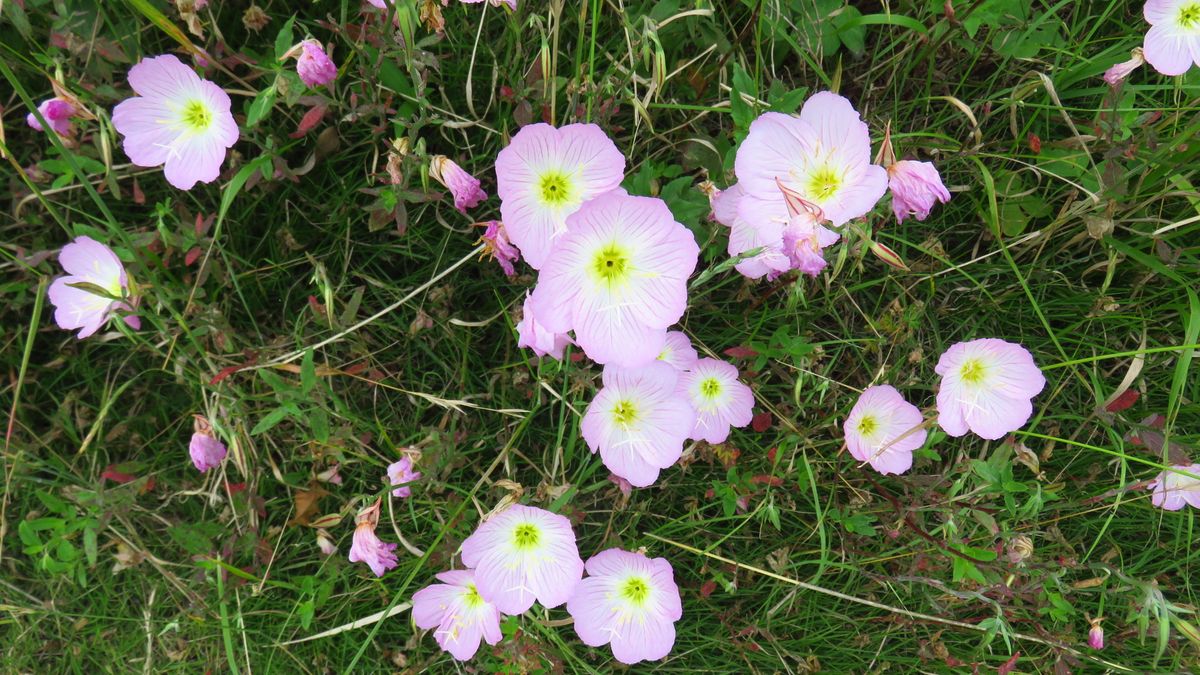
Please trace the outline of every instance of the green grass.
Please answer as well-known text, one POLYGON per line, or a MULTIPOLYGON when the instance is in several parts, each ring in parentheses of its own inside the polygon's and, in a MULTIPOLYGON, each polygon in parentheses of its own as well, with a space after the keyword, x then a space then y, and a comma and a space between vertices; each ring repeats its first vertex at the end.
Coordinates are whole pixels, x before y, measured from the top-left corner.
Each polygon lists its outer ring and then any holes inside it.
MULTIPOLYGON (((1192 357, 1200 339, 1200 193, 1196 192, 1198 75, 1167 78, 1143 67, 1114 95, 1099 76, 1142 40, 1140 2, 954 2, 954 22, 931 0, 857 4, 853 12, 836 0, 523 2, 519 13, 456 3, 444 8, 446 35, 361 24, 360 1, 260 2, 272 20, 260 34, 242 27, 243 2, 211 2, 201 43, 165 2, 3 2, 0 37, 6 155, 0 253, 0 407, 7 411, 0 548, 3 672, 301 672, 454 671, 454 663, 400 613, 354 629, 348 624, 403 605, 453 559, 458 545, 516 481, 527 501, 572 517, 583 557, 615 545, 670 559, 685 605, 675 648, 659 672, 935 672, 996 669, 1020 651, 1019 672, 1191 671, 1200 653, 1186 635, 1200 589, 1195 510, 1155 510, 1141 484, 1159 473, 1166 457, 1125 440, 1146 415, 1164 414, 1168 440, 1190 450, 1200 439, 1200 379, 1192 357), (512 281, 475 252, 480 232, 425 175, 429 154, 447 154, 496 189, 492 161, 522 120, 598 121, 627 156, 630 192, 662 196, 702 247, 683 327, 703 354, 751 345, 760 356, 735 359, 772 426, 735 431, 724 447, 696 446, 653 487, 623 498, 579 436, 579 419, 599 381, 589 362, 537 362, 516 346, 513 317, 534 280, 527 267, 512 281), (830 86, 854 100, 878 142, 889 119, 901 153, 935 161, 955 197, 924 222, 895 223, 883 204, 868 221, 912 269, 903 273, 843 244, 822 278, 753 283, 725 268, 725 231, 710 220, 700 180, 729 185, 736 142, 765 103, 785 109, 830 86), (294 34, 331 42, 341 71, 322 124, 300 139, 289 138, 312 101, 282 93, 260 123, 244 129, 221 181, 183 193, 166 185, 159 170, 130 166, 108 121, 135 58, 172 51, 184 35, 216 54, 216 34, 250 63, 207 75, 230 90, 238 114, 274 81, 276 35, 294 12, 294 34), (991 336, 1026 344, 1048 376, 1030 424, 1014 436, 1039 458, 1038 472, 1016 460, 1012 444, 933 434, 908 475, 883 477, 858 467, 842 448, 840 423, 864 386, 889 381, 924 409, 933 406, 936 358, 950 343, 991 336), (43 256, 83 233, 113 244, 145 291, 142 331, 78 341, 54 325, 42 293, 59 268, 43 256), (380 477, 405 445, 421 448, 423 480, 411 499, 384 504, 380 535, 418 547, 381 580, 346 560, 355 510, 384 492, 380 477), (47 98, 55 75, 99 116, 74 150, 23 125, 28 105, 47 98), (198 475, 186 456, 192 413, 207 414, 232 446, 218 471, 198 475), (318 486, 327 492, 312 515, 336 514, 337 556, 321 557, 312 527, 292 524, 297 496, 318 486), (408 139, 403 186, 387 186, 386 156, 394 138, 408 139), (1139 400, 1115 415, 1101 408, 1128 375, 1139 400), (1087 649, 1088 617, 1104 616, 1108 648, 1087 649), (139 478, 125 485, 101 478, 110 464, 139 478), (1024 535, 1033 553, 1017 564, 1006 553, 1024 535), (337 462, 343 484, 316 481, 337 462)), ((505 621, 505 642, 476 656, 479 670, 605 672, 615 667, 608 650, 584 647, 557 608, 505 621)), ((495 196, 471 217, 499 218, 495 196)))

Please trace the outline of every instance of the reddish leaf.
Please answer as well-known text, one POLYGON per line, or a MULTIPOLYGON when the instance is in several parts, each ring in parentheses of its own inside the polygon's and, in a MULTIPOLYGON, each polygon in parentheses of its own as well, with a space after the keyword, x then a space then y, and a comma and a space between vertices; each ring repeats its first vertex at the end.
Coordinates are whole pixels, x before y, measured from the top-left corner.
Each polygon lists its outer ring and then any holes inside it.
POLYGON ((326 114, 328 108, 323 104, 316 104, 305 113, 300 121, 296 130, 288 135, 290 138, 295 139, 301 138, 318 125, 326 114))
POLYGON ((1042 148, 1042 142, 1039 136, 1033 133, 1029 133, 1027 139, 1030 150, 1035 154, 1040 153, 1042 148))
POLYGON ((756 475, 751 478, 751 483, 756 484, 763 484, 770 485, 774 487, 778 487, 783 485, 783 478, 776 476, 772 476, 764 474, 756 475))
POLYGON ((230 494, 237 494, 245 490, 247 486, 245 482, 235 483, 230 483, 226 482, 226 487, 230 494))
POLYGON ((209 385, 211 386, 216 384, 227 378, 242 368, 243 366, 239 365, 235 365, 224 368, 220 371, 210 380, 209 385))
POLYGON ((125 484, 136 480, 136 476, 120 471, 116 468, 119 464, 109 464, 106 468, 100 475, 101 479, 105 479, 113 481, 119 484, 125 484))
POLYGON ((203 252, 201 248, 197 246, 190 249, 185 256, 185 265, 189 266, 193 265, 203 252))
POLYGON ((1015 652, 1007 662, 998 667, 997 671, 997 675, 1008 675, 1014 671, 1020 656, 1020 652, 1015 652))
POLYGON ((1130 389, 1121 393, 1119 396, 1106 406, 1106 410, 1111 413, 1116 413, 1130 408, 1139 398, 1139 392, 1135 390, 1130 389))
POLYGON ((715 581, 709 580, 702 585, 700 589, 700 594, 702 598, 706 598, 710 596, 716 589, 717 585, 715 581))
POLYGON ((773 418, 769 412, 764 412, 757 414, 752 418, 751 425, 752 429, 757 432, 764 432, 772 426, 773 418))
POLYGON ((145 203, 145 196, 139 185, 138 181, 135 176, 133 180, 132 191, 132 196, 135 203, 141 205, 145 203))
POLYGON ((725 350, 724 354, 732 358, 751 358, 759 355, 757 351, 747 346, 735 346, 725 350))
POLYGON ((769 462, 773 464, 776 462, 777 454, 777 447, 772 447, 768 452, 768 458, 769 462))

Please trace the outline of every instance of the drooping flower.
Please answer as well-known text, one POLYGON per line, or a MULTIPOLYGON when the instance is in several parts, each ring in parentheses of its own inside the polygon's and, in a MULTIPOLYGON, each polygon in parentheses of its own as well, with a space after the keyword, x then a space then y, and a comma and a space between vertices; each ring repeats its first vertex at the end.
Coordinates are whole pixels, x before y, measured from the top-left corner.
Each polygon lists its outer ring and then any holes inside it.
POLYGON ((391 485, 402 485, 392 491, 393 496, 401 498, 408 498, 411 494, 411 486, 406 484, 419 480, 423 474, 414 470, 413 461, 410 456, 406 455, 387 467, 387 476, 391 485))
POLYGON ((712 444, 723 443, 728 437, 731 427, 743 427, 749 424, 753 416, 754 397, 751 389, 739 380, 737 368, 727 362, 711 358, 698 359, 692 368, 680 375, 679 388, 685 395, 696 412, 696 419, 689 437, 694 440, 704 440, 712 444))
POLYGON ((331 556, 337 553, 337 547, 325 529, 316 529, 316 535, 317 545, 321 554, 326 557, 331 556))
MULTIPOLYGON (((50 125, 53 130, 60 136, 69 136, 73 130, 71 119, 77 112, 75 106, 68 101, 56 97, 44 101, 38 106, 38 110, 50 125)), ((26 116, 27 125, 38 131, 45 131, 35 115, 31 112, 26 116)))
POLYGON ((682 454, 683 446, 696 424, 696 412, 678 392, 680 374, 667 363, 653 362, 637 369, 626 369, 610 366, 604 368, 602 378, 603 385, 587 408, 581 423, 581 432, 592 453, 599 452, 605 466, 637 487, 653 485, 661 470, 674 465, 682 454))
POLYGON ((397 547, 397 543, 385 543, 375 535, 380 509, 380 501, 378 500, 371 505, 361 510, 356 517, 356 525, 349 554, 349 562, 365 562, 377 577, 382 577, 386 571, 397 566, 398 561, 394 551, 397 547))
POLYGON ((942 378, 937 397, 938 423, 950 436, 959 437, 970 431, 986 439, 996 440, 1024 425, 1032 414, 1031 399, 1044 388, 1046 380, 1030 354, 1023 346, 992 337, 954 344, 940 357, 935 370, 942 378))
POLYGON ((1091 620, 1088 636, 1088 644, 1091 649, 1098 650, 1103 650, 1105 646, 1105 635, 1104 630, 1101 624, 1102 619, 1098 618, 1091 620))
POLYGON ((227 447, 215 437, 210 423, 203 415, 193 415, 194 421, 194 432, 190 440, 189 447, 190 457, 196 469, 202 473, 218 466, 223 461, 227 454, 227 447))
POLYGON ((435 629, 434 638, 438 645, 456 659, 462 661, 472 658, 478 650, 481 640, 490 645, 496 645, 502 638, 500 627, 501 613, 494 605, 483 598, 476 585, 474 574, 471 570, 453 570, 437 574, 436 578, 444 583, 430 585, 416 592, 412 598, 412 615, 414 623, 423 630, 435 629))
POLYGON ((1153 491, 1151 501, 1154 506, 1171 511, 1181 510, 1186 503, 1194 508, 1200 509, 1200 463, 1175 465, 1159 474, 1147 487, 1153 491))
POLYGON ((306 39, 298 44, 286 53, 283 57, 296 56, 297 60, 296 67, 297 73, 302 81, 309 87, 332 84, 338 75, 337 67, 320 43, 313 39, 306 39))
MULTIPOLYGON (((68 275, 54 280, 48 290, 48 298, 55 307, 55 320, 59 327, 66 330, 79 329, 78 339, 89 337, 102 327, 113 315, 123 312, 132 312, 137 300, 131 292, 129 280, 121 261, 110 248, 86 236, 81 236, 62 248, 58 260, 68 275)), ((127 325, 136 330, 140 328, 140 319, 135 315, 129 314, 123 317, 127 325)))
POLYGON ((902 222, 907 216, 913 216, 920 221, 925 221, 936 202, 945 203, 952 197, 945 187, 936 168, 932 163, 907 160, 901 160, 890 165, 887 170, 892 198, 892 207, 898 222, 902 222))
POLYGON ((479 593, 502 612, 512 615, 521 614, 530 608, 535 600, 548 609, 565 603, 582 576, 584 565, 578 554, 575 535, 567 518, 539 508, 515 504, 492 516, 481 524, 461 545, 462 562, 474 570, 479 593))
POLYGON ((523 318, 517 323, 516 328, 518 332, 518 347, 531 348, 538 357, 548 355, 557 360, 561 360, 566 346, 575 342, 564 332, 555 332, 546 328, 538 319, 539 314, 536 302, 533 295, 527 295, 523 307, 523 318))
POLYGON ((644 555, 614 548, 603 551, 590 558, 586 566, 589 576, 579 583, 567 604, 567 611, 573 617, 575 630, 584 643, 593 647, 610 646, 616 659, 625 665, 662 659, 672 650, 676 637, 674 623, 682 617, 682 603, 670 563, 665 558, 649 558, 644 555))
POLYGON ((669 331, 666 335, 664 347, 657 357, 657 361, 665 362, 673 367, 678 371, 685 371, 694 367, 698 359, 698 354, 685 334, 680 331, 669 331))
POLYGON ((862 393, 843 425, 848 450, 857 461, 866 463, 881 474, 901 474, 911 469, 913 452, 925 443, 927 432, 922 426, 923 418, 919 409, 910 403, 891 385, 870 386, 862 393))
POLYGON ((486 222, 486 229, 480 240, 486 243, 484 255, 490 254, 502 268, 506 275, 511 278, 516 274, 514 264, 520 257, 520 250, 509 241, 507 232, 502 221, 493 221, 486 222))
POLYGON ((1127 61, 1116 64, 1108 69, 1104 74, 1103 78, 1106 83, 1114 87, 1123 81, 1135 70, 1146 62, 1143 50, 1140 46, 1131 51, 1131 58, 1127 61))
POLYGON ((129 71, 128 80, 137 96, 124 100, 115 107, 112 116, 113 125, 124 137, 123 148, 135 165, 145 167, 163 166, 166 180, 177 189, 189 190, 198 182, 207 183, 217 179, 228 148, 235 144, 239 136, 238 128, 230 111, 230 98, 220 87, 200 77, 173 55, 163 55, 142 60, 129 71))
POLYGON ((578 346, 597 363, 636 367, 654 360, 662 351, 668 326, 678 321, 687 306, 687 279, 697 264, 699 249, 691 232, 675 220, 663 200, 612 192, 589 200, 567 219, 567 231, 559 239, 553 255, 543 268, 533 296, 538 304, 539 320, 550 330, 561 333, 573 329, 578 346))
POLYGON ((737 263, 735 269, 748 278, 756 279, 766 276, 773 278, 789 270, 792 264, 783 250, 782 237, 784 224, 788 222, 787 210, 782 199, 761 205, 760 214, 769 209, 772 217, 761 217, 751 222, 741 217, 739 208, 744 194, 741 184, 736 184, 720 192, 711 200, 715 220, 730 228, 727 252, 733 258, 753 250, 761 248, 760 252, 737 263))
POLYGON ((497 192, 501 200, 501 215, 510 236, 532 268, 540 270, 550 257, 550 249, 567 229, 567 218, 586 201, 618 187, 623 177, 625 158, 605 133, 595 124, 572 124, 559 128, 540 123, 524 126, 496 158, 497 192))
POLYGON ((810 212, 804 212, 792 216, 788 225, 782 230, 782 249, 792 268, 810 276, 817 277, 827 264, 823 253, 824 249, 839 241, 840 235, 820 224, 818 215, 810 212))
POLYGON ((829 92, 820 92, 807 99, 798 117, 772 112, 765 113, 753 122, 735 157, 735 172, 744 194, 738 206, 738 214, 746 222, 760 228, 774 220, 781 228, 788 220, 778 220, 783 213, 780 197, 780 186, 790 189, 812 204, 836 227, 870 211, 887 189, 887 175, 884 169, 871 163, 870 138, 867 126, 847 99, 829 92))
POLYGON ((1194 64, 1200 64, 1200 3, 1193 0, 1147 0, 1144 6, 1144 17, 1151 26, 1144 37, 1143 50, 1145 60, 1163 75, 1174 76, 1183 74, 1194 64))
POLYGON ((430 173, 431 177, 438 181, 450 191, 453 197, 455 206, 459 211, 465 214, 467 209, 473 208, 487 198, 487 194, 480 186, 480 181, 444 155, 437 155, 431 158, 430 173))

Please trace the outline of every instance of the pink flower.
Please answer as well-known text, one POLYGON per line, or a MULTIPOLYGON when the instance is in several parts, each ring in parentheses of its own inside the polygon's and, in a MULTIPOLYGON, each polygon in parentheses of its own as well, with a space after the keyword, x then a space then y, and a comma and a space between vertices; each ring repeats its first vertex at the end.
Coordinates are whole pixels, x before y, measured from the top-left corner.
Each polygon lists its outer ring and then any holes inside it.
POLYGON ((698 359, 692 369, 680 375, 679 388, 686 396, 697 414, 689 437, 694 440, 704 440, 712 444, 723 443, 728 437, 731 427, 744 427, 750 423, 753 416, 754 397, 750 388, 738 380, 738 369, 731 364, 712 358, 698 359))
POLYGON ((603 386, 589 405, 581 423, 581 433, 592 452, 599 452, 605 466, 637 487, 645 487, 654 483, 660 472, 676 463, 682 454, 683 446, 696 424, 696 412, 678 392, 680 374, 667 363, 654 362, 637 369, 625 369, 609 366, 604 368, 602 378, 603 386))
POLYGON ((318 529, 316 532, 317 545, 322 555, 326 557, 331 556, 337 553, 337 547, 328 534, 324 529, 318 529))
POLYGON ((547 329, 538 319, 537 305, 532 295, 527 295, 523 308, 523 318, 517 323, 516 328, 518 332, 518 347, 531 348, 538 357, 548 355, 557 360, 561 360, 565 347, 569 344, 574 344, 573 340, 564 332, 559 333, 547 329))
POLYGON ((942 182, 939 174, 932 163, 907 160, 901 160, 890 165, 887 169, 890 189, 892 193, 892 207, 898 222, 902 222, 907 216, 914 215, 920 222, 926 219, 936 202, 945 203, 952 197, 942 182))
POLYGON ((1104 630, 1101 624, 1101 618, 1092 620, 1088 635, 1088 644, 1091 649, 1098 650, 1103 650, 1105 646, 1105 635, 1104 630))
POLYGON ((520 257, 520 252, 517 247, 510 243, 504 224, 500 221, 487 221, 487 226, 482 239, 487 244, 484 255, 491 254, 502 268, 506 275, 511 278, 516 274, 514 264, 520 257))
POLYGON ((782 237, 783 229, 789 218, 783 199, 763 204, 762 210, 771 209, 773 216, 749 221, 741 217, 739 210, 744 194, 741 184, 735 184, 715 196, 712 201, 713 213, 716 220, 730 229, 727 251, 732 258, 762 247, 760 252, 737 263, 735 269, 748 278, 756 279, 766 276, 772 278, 791 269, 791 262, 783 250, 782 237))
POLYGON ((1145 56, 1142 48, 1138 47, 1131 50, 1131 58, 1127 61, 1115 64, 1105 72, 1103 78, 1106 83, 1114 87, 1123 81, 1135 70, 1146 62, 1145 56))
POLYGON ((211 425, 205 417, 200 415, 194 415, 194 431, 189 444, 189 454, 196 469, 202 473, 218 466, 223 461, 227 454, 227 449, 225 445, 215 438, 211 425))
POLYGON ((1174 76, 1183 74, 1195 63, 1200 63, 1200 4, 1192 0, 1148 0, 1144 6, 1144 17, 1151 26, 1144 38, 1143 49, 1145 60, 1163 75, 1174 76))
POLYGON ((407 498, 411 495, 411 487, 407 484, 419 480, 423 474, 414 470, 412 458, 405 456, 387 467, 387 476, 391 485, 402 485, 391 492, 394 497, 407 498))
POLYGON ((444 583, 430 585, 416 592, 412 599, 412 615, 414 623, 421 629, 435 629, 434 638, 438 645, 456 659, 462 661, 472 658, 478 650, 481 640, 490 645, 496 645, 502 638, 500 627, 501 613, 494 605, 483 598, 476 585, 473 572, 469 570, 453 570, 437 574, 436 578, 444 583))
MULTIPOLYGON (((38 106, 38 110, 58 135, 63 136, 68 136, 74 131, 70 118, 76 114, 76 107, 64 99, 52 98, 44 101, 38 106)), ((26 118, 28 126, 38 131, 44 131, 44 128, 33 113, 29 113, 26 118)))
POLYGON ((971 431, 985 439, 996 440, 1024 425, 1032 414, 1031 399, 1044 388, 1046 381, 1029 352, 1019 344, 989 338, 957 343, 940 356, 935 370, 942 378, 937 397, 938 423, 950 436, 959 437, 971 431))
POLYGON ((481 189, 479 180, 464 170, 450 159, 442 155, 437 155, 431 158, 430 175, 446 187, 452 194, 456 209, 465 214, 467 209, 473 208, 487 198, 487 193, 481 189))
MULTIPOLYGON (((297 73, 301 79, 307 86, 312 87, 323 85, 329 86, 337 77, 337 67, 319 42, 310 38, 298 44, 298 51, 296 67, 297 73)), ((296 47, 291 51, 297 51, 296 47)))
POLYGON ((670 365, 678 371, 685 371, 693 368, 698 360, 698 353, 692 346, 687 336, 680 331, 670 331, 666 333, 665 345, 655 360, 664 362, 670 365))
POLYGON ((511 506, 480 524, 474 533, 462 543, 461 554, 463 563, 474 570, 479 593, 500 611, 512 615, 522 614, 531 607, 535 599, 546 608, 553 608, 565 603, 582 576, 584 565, 578 554, 575 535, 567 518, 542 509, 518 504, 511 506))
MULTIPOLYGON (((131 304, 137 301, 130 293, 128 277, 120 260, 110 248, 86 236, 81 236, 62 248, 58 260, 68 275, 54 280, 48 290, 48 298, 55 307, 55 320, 59 327, 66 330, 79 329, 78 339, 89 337, 102 327, 114 314, 133 311, 131 304)), ((124 317, 124 321, 135 330, 140 329, 140 321, 137 316, 131 314, 124 317)))
POLYGON ((1171 511, 1181 510, 1186 503, 1194 508, 1200 509, 1200 463, 1175 465, 1160 473, 1147 487, 1153 491, 1151 501, 1154 506, 1171 511))
POLYGON ((137 96, 124 100, 115 107, 112 116, 113 125, 124 137, 123 148, 135 165, 145 167, 163 166, 166 180, 178 189, 189 190, 198 182, 207 183, 217 179, 228 148, 237 143, 239 132, 230 110, 230 98, 220 87, 202 78, 171 54, 141 60, 129 71, 128 80, 137 96))
POLYGON ((376 535, 375 531, 378 521, 380 502, 376 501, 373 505, 365 508, 359 512, 349 554, 349 562, 365 562, 377 577, 382 577, 386 571, 399 565, 394 551, 398 544, 382 542, 376 535))
POLYGON ((789 224, 782 230, 782 250, 789 260, 791 267, 815 278, 826 265, 823 250, 837 242, 841 235, 819 224, 819 215, 808 212, 803 212, 791 217, 789 224))
POLYGON ((567 611, 573 617, 575 630, 584 643, 595 648, 609 644, 615 658, 625 665, 662 659, 672 650, 676 637, 674 623, 682 617, 682 603, 670 563, 662 558, 648 558, 640 553, 633 553, 614 548, 600 552, 587 561, 586 568, 589 576, 579 583, 567 604, 567 611))
POLYGON ((559 238, 553 255, 542 269, 533 297, 539 309, 539 321, 548 329, 561 334, 573 329, 577 343, 596 363, 635 367, 652 361, 662 352, 668 327, 679 320, 687 306, 687 279, 697 264, 699 249, 691 232, 675 220, 663 200, 612 192, 589 200, 567 219, 568 230, 559 238))
POLYGON ((619 187, 624 172, 625 158, 602 130, 594 124, 573 124, 558 128, 539 123, 523 126, 496 158, 497 191, 501 201, 501 214, 512 240, 521 250, 528 264, 539 271, 550 257, 550 249, 567 229, 567 218, 587 200, 619 187))
POLYGON ((820 92, 807 99, 798 117, 771 112, 765 113, 752 123, 747 136, 738 149, 735 160, 735 172, 744 194, 738 207, 740 218, 759 229, 770 223, 781 228, 787 222, 780 196, 780 187, 788 188, 813 205, 836 227, 869 212, 883 195, 887 186, 887 175, 884 169, 871 163, 870 138, 867 126, 847 99, 829 92, 820 92))
POLYGON ((857 461, 866 463, 881 474, 901 474, 911 469, 913 452, 925 443, 927 432, 922 426, 923 418, 919 409, 905 400, 897 390, 888 384, 868 387, 861 395, 845 421, 843 428, 848 450, 857 461))

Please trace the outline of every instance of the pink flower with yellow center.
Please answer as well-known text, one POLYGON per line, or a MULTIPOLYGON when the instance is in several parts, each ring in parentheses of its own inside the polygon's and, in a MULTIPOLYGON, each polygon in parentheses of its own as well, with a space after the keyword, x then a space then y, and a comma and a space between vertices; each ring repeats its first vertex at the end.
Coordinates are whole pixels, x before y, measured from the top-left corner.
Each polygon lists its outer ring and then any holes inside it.
POLYGON ((664 347, 655 360, 667 363, 679 371, 685 371, 694 367, 698 360, 698 354, 685 334, 680 331, 669 331, 666 335, 664 347))
POLYGON ((1147 487, 1153 491, 1151 501, 1154 506, 1167 510, 1173 511, 1182 509, 1185 504, 1200 509, 1200 463, 1175 465, 1160 473, 1147 487))
POLYGON ((953 344, 939 359, 934 371, 942 377, 937 397, 938 423, 947 434, 958 438, 970 431, 986 439, 996 440, 1024 425, 1033 413, 1031 399, 1044 389, 1046 380, 1027 349, 1020 345, 993 338, 987 338, 953 344))
POLYGON ((1144 37, 1143 52, 1145 60, 1160 73, 1170 76, 1182 75, 1195 64, 1200 64, 1200 0, 1148 0, 1144 6, 1144 17, 1151 26, 1144 37))
POLYGON ((426 630, 433 629, 435 642, 457 660, 464 661, 473 658, 483 640, 490 645, 498 644, 502 637, 500 626, 501 613, 494 605, 483 598, 476 585, 473 570, 453 570, 437 574, 436 578, 443 583, 430 585, 416 592, 412 599, 412 615, 414 623, 420 628, 426 630))
POLYGON ((904 399, 896 389, 888 384, 868 387, 861 395, 845 421, 843 428, 848 450, 857 461, 866 463, 881 474, 901 474, 911 469, 913 452, 925 443, 927 432, 922 426, 923 417, 919 409, 904 399))
POLYGON ((744 427, 751 422, 753 415, 754 398, 752 390, 739 380, 737 368, 729 363, 711 358, 698 359, 692 368, 680 375, 679 388, 686 396, 696 414, 696 420, 689 437, 694 440, 704 440, 711 444, 724 443, 733 427, 744 427))

